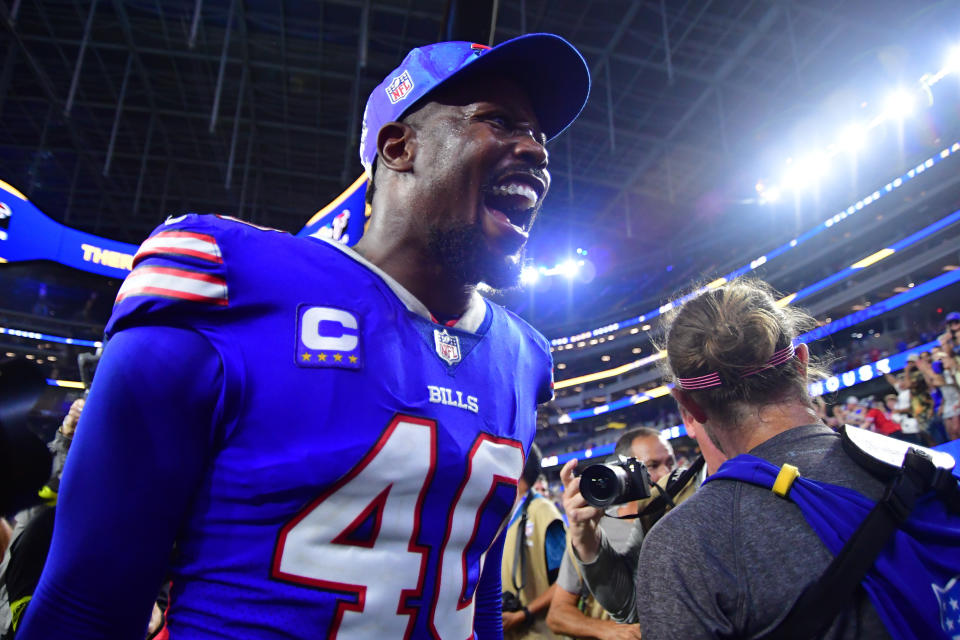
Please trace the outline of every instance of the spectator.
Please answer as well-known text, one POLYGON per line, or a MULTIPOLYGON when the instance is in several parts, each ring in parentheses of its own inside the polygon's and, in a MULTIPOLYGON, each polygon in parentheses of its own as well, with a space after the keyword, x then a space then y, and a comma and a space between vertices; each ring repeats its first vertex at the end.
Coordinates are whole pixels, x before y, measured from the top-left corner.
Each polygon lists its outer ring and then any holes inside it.
POLYGON ((907 362, 903 373, 906 384, 910 394, 911 409, 925 440, 929 444, 935 444, 929 430, 931 421, 933 417, 933 400, 927 378, 921 368, 922 366, 920 357, 915 353, 910 353, 907 358, 907 362))
POLYGON ((934 361, 931 366, 931 370, 935 374, 934 381, 940 384, 938 388, 941 395, 940 416, 944 424, 946 439, 953 440, 960 437, 960 391, 958 387, 957 371, 958 369, 956 357, 949 351, 936 350, 934 356, 934 361))
POLYGON ((502 582, 504 593, 503 625, 505 638, 509 640, 555 638, 546 623, 546 616, 549 609, 566 543, 566 536, 562 516, 552 502, 531 490, 541 472, 541 455, 536 443, 531 448, 521 477, 518 481, 517 501, 506 532, 502 560, 502 582))
MULTIPOLYGON (((865 415, 864 428, 886 435, 894 437, 901 438, 901 425, 893 419, 893 415, 887 408, 886 403, 869 399, 867 405, 867 410, 865 415)), ((891 399, 895 401, 895 395, 891 399)))
MULTIPOLYGON (((883 484, 846 456, 838 434, 819 421, 808 394, 809 353, 806 344, 793 345, 797 335, 816 321, 792 307, 779 308, 769 287, 757 281, 737 280, 683 303, 666 332, 667 362, 676 385, 674 392, 681 407, 694 416, 717 447, 731 458, 747 452, 778 465, 787 462, 798 467, 803 477, 855 489, 875 501, 883 493, 883 484)), ((819 577, 833 558, 795 504, 759 487, 738 482, 709 482, 649 532, 640 553, 638 575, 658 577, 647 582, 644 596, 658 605, 638 608, 644 639, 677 638, 754 637, 771 629, 790 610, 804 587, 819 577)), ((846 606, 823 637, 836 638, 888 637, 880 618, 865 597, 846 606)))
POLYGON ((844 424, 849 424, 853 426, 862 427, 865 425, 866 417, 866 412, 859 399, 855 396, 848 396, 843 406, 838 406, 834 407, 834 415, 838 422, 838 427, 844 424))
POLYGON ((947 314, 945 318, 945 331, 938 338, 946 353, 955 356, 960 357, 960 312, 954 311, 947 314))
POLYGON ((887 412, 892 420, 896 421, 900 426, 900 431, 899 438, 914 444, 922 445, 917 422, 913 417, 909 399, 909 390, 895 394, 887 394, 884 398, 884 402, 887 412), (907 396, 904 398, 904 392, 907 396))

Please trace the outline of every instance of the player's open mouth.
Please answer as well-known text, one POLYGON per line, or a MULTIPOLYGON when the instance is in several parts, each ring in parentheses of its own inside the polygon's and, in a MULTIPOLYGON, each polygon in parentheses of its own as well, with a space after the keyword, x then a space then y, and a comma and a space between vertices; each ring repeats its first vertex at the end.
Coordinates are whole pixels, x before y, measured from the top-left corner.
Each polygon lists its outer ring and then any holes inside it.
POLYGON ((509 176, 484 191, 483 203, 492 216, 502 223, 510 226, 525 238, 527 235, 539 201, 542 196, 543 187, 536 179, 526 175, 520 176, 509 176))

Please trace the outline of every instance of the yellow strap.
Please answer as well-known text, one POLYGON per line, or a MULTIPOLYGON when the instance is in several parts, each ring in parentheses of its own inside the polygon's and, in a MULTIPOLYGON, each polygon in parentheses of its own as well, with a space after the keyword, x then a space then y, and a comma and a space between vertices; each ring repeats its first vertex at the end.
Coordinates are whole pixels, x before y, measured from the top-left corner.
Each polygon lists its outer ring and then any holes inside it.
POLYGON ((783 464, 779 472, 772 488, 772 492, 781 497, 786 498, 796 478, 800 476, 799 470, 796 466, 788 464, 783 464))
POLYGON ((10 607, 12 615, 12 628, 15 632, 27 605, 32 598, 32 595, 29 595, 10 603, 10 607))
POLYGON ((50 487, 46 485, 39 490, 38 495, 48 506, 55 506, 57 501, 57 492, 52 490, 50 487))

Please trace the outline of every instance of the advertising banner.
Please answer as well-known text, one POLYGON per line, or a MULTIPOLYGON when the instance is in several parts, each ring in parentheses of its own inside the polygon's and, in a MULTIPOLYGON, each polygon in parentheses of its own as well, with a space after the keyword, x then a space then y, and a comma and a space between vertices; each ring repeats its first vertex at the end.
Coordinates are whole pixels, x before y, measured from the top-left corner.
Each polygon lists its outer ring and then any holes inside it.
POLYGON ((14 262, 32 260, 49 260, 58 262, 67 266, 123 280, 131 269, 133 257, 137 249, 136 245, 115 241, 73 229, 54 221, 45 215, 21 193, 7 183, 0 181, 0 262, 14 262))

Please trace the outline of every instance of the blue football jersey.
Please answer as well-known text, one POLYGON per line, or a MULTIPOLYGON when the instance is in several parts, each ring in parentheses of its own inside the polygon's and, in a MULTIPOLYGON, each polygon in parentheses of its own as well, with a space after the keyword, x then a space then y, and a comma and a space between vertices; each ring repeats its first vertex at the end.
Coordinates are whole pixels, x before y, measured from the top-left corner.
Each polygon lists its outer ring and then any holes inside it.
POLYGON ((297 237, 217 216, 187 215, 164 223, 138 250, 134 269, 121 287, 107 334, 156 325, 188 328, 203 335, 218 352, 223 368, 222 400, 209 425, 216 448, 173 554, 169 637, 291 637, 304 638, 473 637, 474 596, 489 548, 502 530, 514 502, 517 481, 535 432, 536 405, 551 398, 551 358, 547 341, 518 317, 477 295, 462 318, 453 327, 435 323, 425 307, 397 283, 350 249, 320 240, 297 237))

